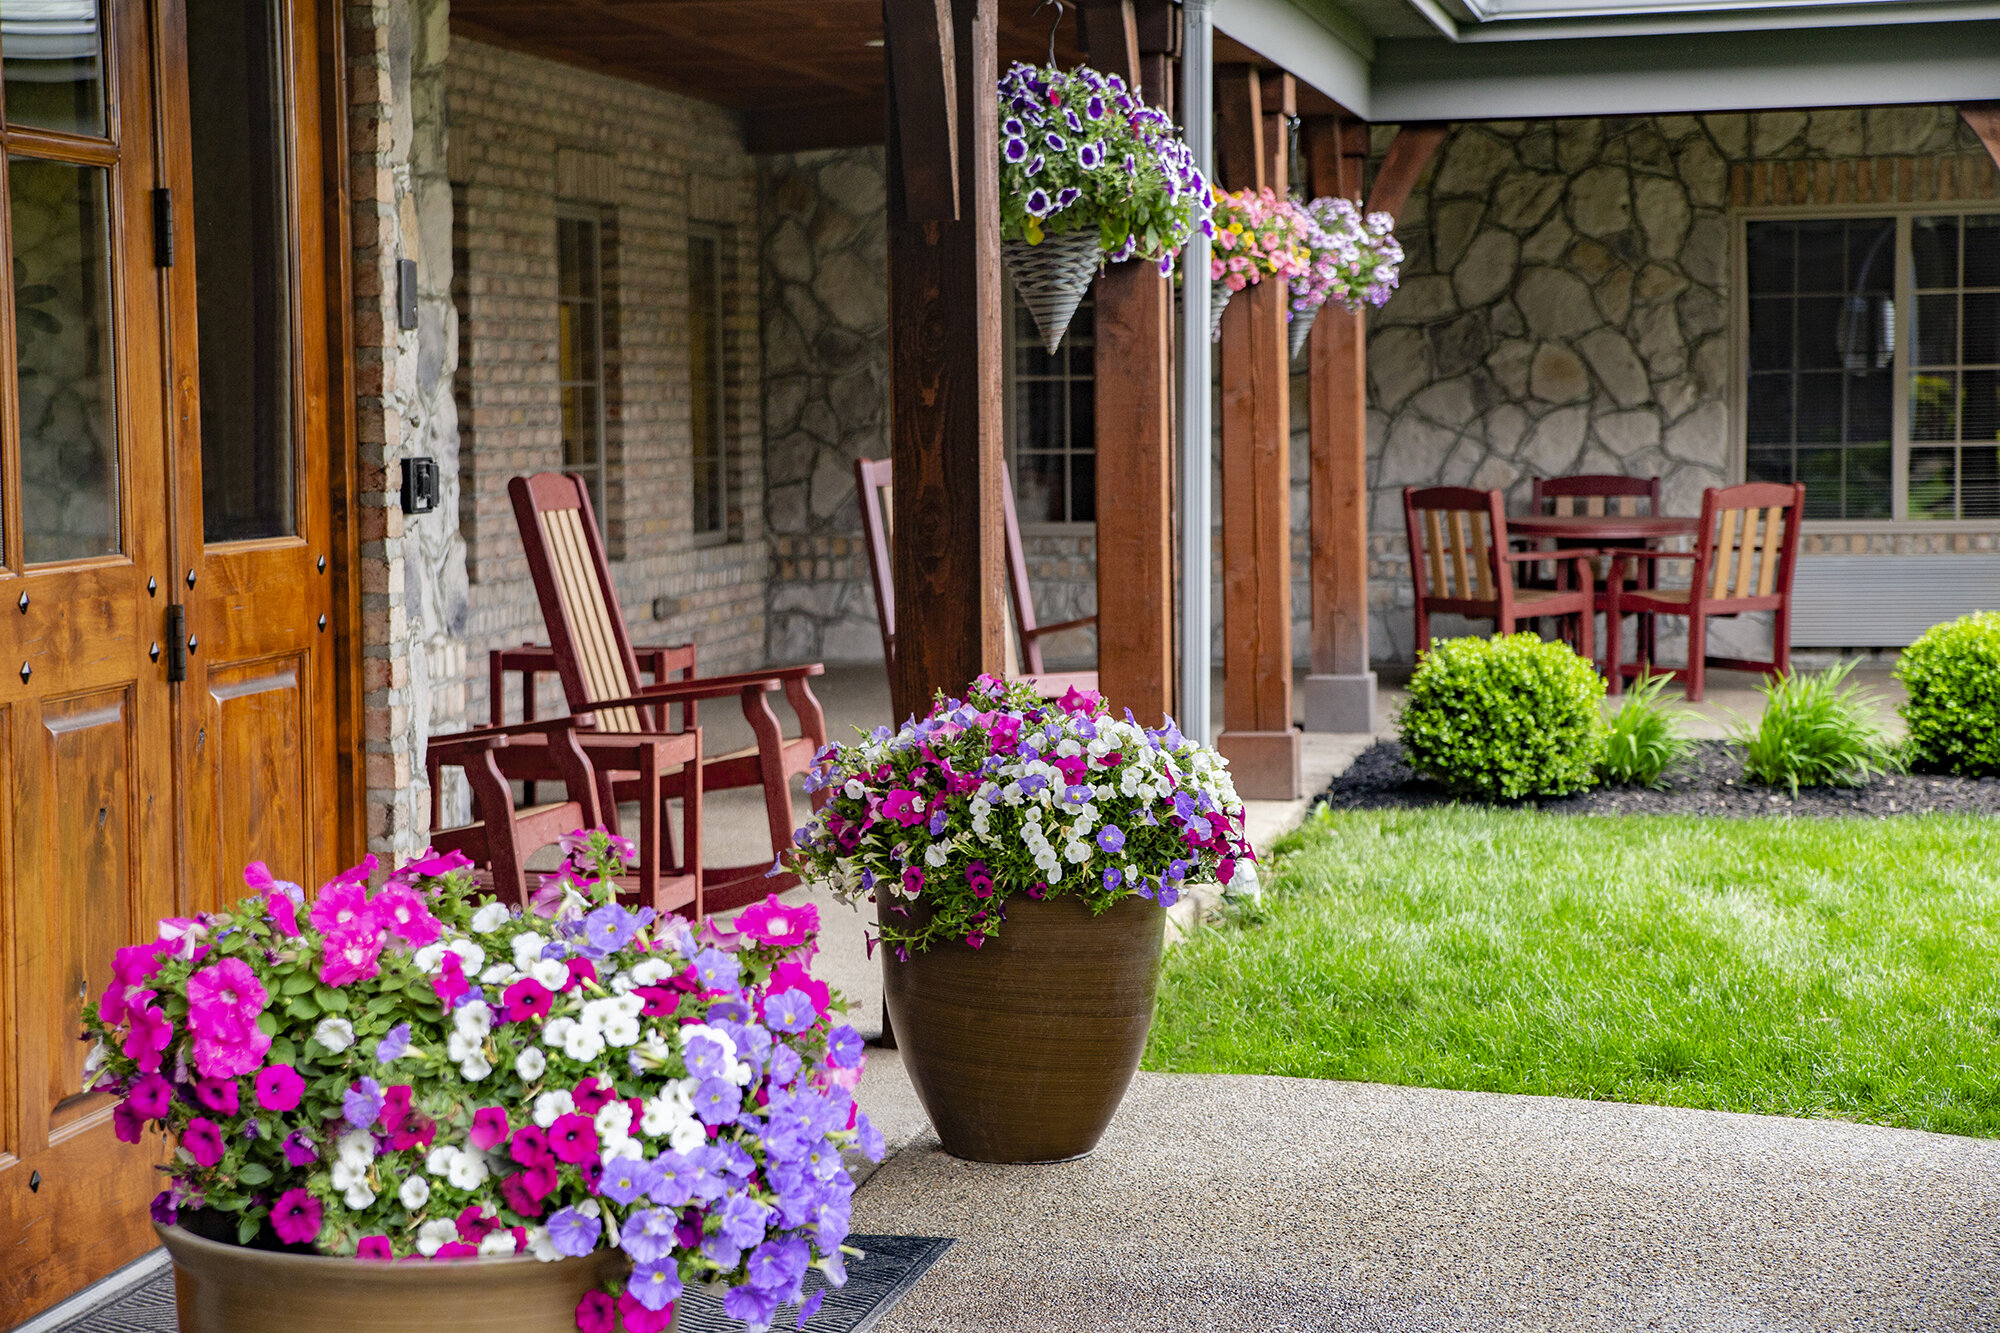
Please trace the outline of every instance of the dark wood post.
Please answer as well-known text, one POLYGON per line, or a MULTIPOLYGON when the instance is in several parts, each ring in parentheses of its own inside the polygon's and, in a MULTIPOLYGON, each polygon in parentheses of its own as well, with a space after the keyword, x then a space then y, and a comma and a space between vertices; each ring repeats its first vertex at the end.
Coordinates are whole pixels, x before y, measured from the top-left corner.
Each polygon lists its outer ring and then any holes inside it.
MULTIPOLYGON (((1237 790, 1248 799, 1292 799, 1300 794, 1300 736, 1291 726, 1292 631, 1290 573, 1289 365, 1285 283, 1268 279, 1233 296, 1222 317, 1221 420, 1223 531, 1224 727, 1217 746, 1230 762, 1237 790)), ((1286 190, 1288 161, 1282 111, 1291 98, 1289 75, 1275 77, 1267 89, 1254 66, 1219 67, 1216 98, 1217 168, 1224 187, 1286 190)))
MULTIPOLYGON (((1170 283, 1149 260, 1108 265, 1095 286, 1096 563, 1100 686, 1115 710, 1128 707, 1143 724, 1157 727, 1173 706, 1174 655, 1172 371, 1173 307, 1170 283)), ((1085 11, 1089 59, 1098 70, 1119 75, 1154 103, 1162 94, 1145 81, 1134 0, 1091 0, 1085 11)))
POLYGON ((926 709, 935 690, 959 693, 978 673, 1002 669, 1005 627, 1001 482, 1002 304, 997 203, 996 0, 885 0, 885 51, 888 64, 888 234, 891 449, 894 473, 892 560, 899 612, 892 694, 898 717, 926 709))
MULTIPOLYGON (((1310 470, 1311 670, 1304 687, 1305 725, 1310 732, 1372 733, 1376 716, 1376 677, 1370 668, 1368 599, 1365 316, 1330 301, 1320 312, 1308 341, 1310 470)), ((1320 116, 1306 123, 1304 136, 1311 194, 1362 200, 1361 159, 1349 151, 1357 137, 1364 155, 1366 126, 1334 116, 1320 116)))

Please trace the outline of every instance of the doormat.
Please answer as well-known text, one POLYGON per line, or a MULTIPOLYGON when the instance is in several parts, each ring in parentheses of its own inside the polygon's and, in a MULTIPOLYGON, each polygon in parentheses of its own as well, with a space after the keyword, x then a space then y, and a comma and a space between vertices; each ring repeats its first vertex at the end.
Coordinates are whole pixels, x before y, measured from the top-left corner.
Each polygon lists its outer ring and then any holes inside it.
MULTIPOLYGON (((953 1242, 947 1238, 857 1234, 849 1237, 846 1245, 863 1253, 847 1262, 848 1282, 839 1289, 828 1289, 820 1272, 811 1269, 804 1289, 806 1297, 823 1288, 827 1294, 819 1310, 803 1325, 802 1333, 868 1333, 953 1242)), ((62 1325, 52 1333, 178 1333, 172 1271, 169 1267, 62 1325)), ((675 1333, 740 1333, 744 1325, 724 1315, 720 1299, 700 1291, 681 1301, 675 1333)), ((771 1325, 774 1331, 798 1328, 798 1304, 782 1306, 771 1325)))

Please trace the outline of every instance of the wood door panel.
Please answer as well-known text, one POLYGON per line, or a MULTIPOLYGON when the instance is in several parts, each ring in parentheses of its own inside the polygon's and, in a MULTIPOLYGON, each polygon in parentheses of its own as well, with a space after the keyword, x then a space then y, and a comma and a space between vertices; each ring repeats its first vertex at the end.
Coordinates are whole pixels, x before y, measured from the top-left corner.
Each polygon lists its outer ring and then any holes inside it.
POLYGON ((207 740, 216 780, 214 842, 219 858, 218 908, 241 896, 240 869, 251 861, 264 860, 278 877, 308 884, 315 864, 307 814, 311 785, 305 745, 310 708, 301 683, 309 677, 302 657, 235 665, 209 673, 207 689, 212 711, 207 740))
POLYGON ((0 1184, 0 1237, 0 1318, 10 1325, 73 1294, 81 1287, 112 1272, 156 1244, 145 1203, 161 1189, 155 1166, 165 1158, 163 1142, 151 1133, 141 1147, 115 1141, 107 1106, 73 1123, 36 1156, 31 1166, 1 1160, 0 1184), (30 1188, 31 1169, 40 1173, 38 1187, 30 1188))

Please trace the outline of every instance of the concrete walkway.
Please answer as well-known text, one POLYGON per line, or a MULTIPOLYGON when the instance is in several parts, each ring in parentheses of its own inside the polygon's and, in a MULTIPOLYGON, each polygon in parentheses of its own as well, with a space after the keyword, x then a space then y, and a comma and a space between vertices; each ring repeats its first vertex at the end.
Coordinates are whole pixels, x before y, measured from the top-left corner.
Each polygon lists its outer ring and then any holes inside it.
POLYGON ((2000 1327, 2000 1143, 1838 1123, 1589 1102, 1275 1078, 1140 1074, 1098 1152, 1080 1162, 1030 1167, 975 1166, 944 1155, 929 1132, 912 1132, 907 1087, 892 1053, 875 1053, 863 1096, 905 1147, 861 1186, 853 1215, 857 1231, 956 1236, 958 1242, 879 1327, 881 1333, 1268 1332, 1275 1330, 1897 1330, 1976 1330, 2000 1327))

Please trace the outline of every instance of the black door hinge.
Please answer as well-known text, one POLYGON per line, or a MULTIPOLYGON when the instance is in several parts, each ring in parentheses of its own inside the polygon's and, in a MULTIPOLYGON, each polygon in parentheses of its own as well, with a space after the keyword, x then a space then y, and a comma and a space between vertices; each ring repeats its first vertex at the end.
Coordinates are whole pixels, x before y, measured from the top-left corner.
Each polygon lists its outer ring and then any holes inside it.
POLYGON ((156 267, 171 267, 174 263, 174 212, 172 192, 170 188, 156 188, 153 192, 154 249, 156 267))
POLYGON ((187 678, 188 658, 188 644, 184 604, 170 603, 166 608, 167 682, 172 683, 185 682, 187 678))

